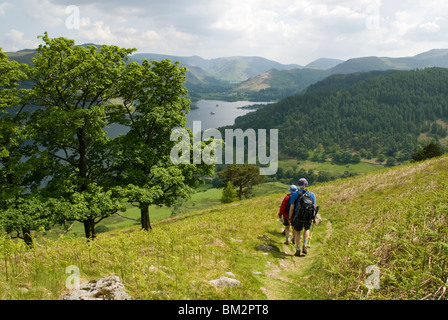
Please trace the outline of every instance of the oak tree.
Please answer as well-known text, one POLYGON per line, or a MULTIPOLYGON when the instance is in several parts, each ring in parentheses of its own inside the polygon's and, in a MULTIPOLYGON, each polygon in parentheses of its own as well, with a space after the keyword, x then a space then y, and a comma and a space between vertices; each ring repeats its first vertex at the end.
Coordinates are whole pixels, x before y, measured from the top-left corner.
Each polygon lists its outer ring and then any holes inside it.
POLYGON ((149 214, 149 207, 153 205, 164 206, 170 206, 176 204, 179 200, 188 198, 199 184, 203 183, 203 177, 211 175, 214 169, 213 165, 199 164, 175 164, 170 157, 171 150, 175 145, 177 141, 171 141, 171 135, 174 129, 186 127, 187 123, 186 115, 190 110, 190 102, 186 97, 187 91, 184 87, 186 68, 180 66, 178 62, 173 63, 169 60, 155 61, 144 60, 141 64, 134 62, 128 64, 122 77, 120 93, 123 103, 121 123, 128 128, 128 133, 117 138, 118 156, 115 169, 121 190, 121 194, 126 200, 140 208, 141 214, 141 225, 144 230, 150 230, 151 226, 149 214))
MULTIPOLYGON (((74 41, 64 38, 50 39, 47 33, 42 38, 45 44, 38 47, 29 76, 34 82, 34 103, 41 107, 32 114, 30 125, 32 129, 34 143, 39 148, 41 155, 51 169, 47 186, 47 190, 51 196, 70 200, 70 204, 65 211, 71 219, 81 221, 84 225, 86 238, 95 238, 95 225, 98 220, 114 213, 110 206, 100 207, 91 199, 94 195, 93 190, 99 187, 106 188, 102 184, 114 157, 111 146, 112 139, 108 137, 106 129, 112 122, 109 115, 120 106, 113 100, 118 98, 118 86, 126 58, 135 49, 125 49, 114 46, 76 46, 74 41), (84 210, 77 210, 80 206, 84 210)), ((98 201, 102 198, 106 198, 105 202, 115 202, 113 195, 105 190, 95 195, 98 201)), ((112 206, 118 210, 120 206, 112 206)))
POLYGON ((30 93, 29 89, 20 86, 21 82, 27 80, 26 72, 27 66, 11 60, 0 49, 0 228, 15 238, 22 238, 28 245, 32 245, 32 231, 54 225, 56 221, 48 214, 48 210, 41 210, 45 201, 37 194, 42 177, 39 170, 35 170, 35 160, 33 150, 27 141, 29 136, 26 124, 29 113, 27 102, 30 93))

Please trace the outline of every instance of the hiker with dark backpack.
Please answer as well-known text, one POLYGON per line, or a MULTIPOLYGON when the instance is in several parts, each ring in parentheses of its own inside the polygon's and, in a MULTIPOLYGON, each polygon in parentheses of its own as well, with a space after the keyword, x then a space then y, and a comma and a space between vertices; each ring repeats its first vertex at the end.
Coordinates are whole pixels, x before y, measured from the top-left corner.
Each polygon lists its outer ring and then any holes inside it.
POLYGON ((286 195, 283 200, 278 214, 279 218, 282 220, 283 224, 285 227, 284 233, 286 237, 286 239, 285 244, 289 245, 290 241, 290 227, 291 223, 289 219, 290 200, 290 196, 299 189, 295 185, 291 185, 289 189, 289 194, 286 195))
POLYGON ((300 256, 300 241, 302 228, 304 230, 303 235, 304 241, 302 249, 302 254, 307 255, 307 243, 309 236, 312 222, 315 218, 316 202, 316 198, 314 193, 307 190, 308 184, 307 179, 301 178, 298 183, 299 190, 291 195, 290 200, 289 220, 293 223, 296 248, 295 256, 300 256))

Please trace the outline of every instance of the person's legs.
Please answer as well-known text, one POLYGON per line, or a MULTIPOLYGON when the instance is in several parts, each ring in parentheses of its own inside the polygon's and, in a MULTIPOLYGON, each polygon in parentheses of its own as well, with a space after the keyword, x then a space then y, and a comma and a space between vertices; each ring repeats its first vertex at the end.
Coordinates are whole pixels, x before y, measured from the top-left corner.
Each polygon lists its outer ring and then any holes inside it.
POLYGON ((304 226, 304 241, 302 250, 303 254, 307 254, 307 243, 309 238, 310 232, 310 225, 311 223, 306 222, 304 226))
POLYGON ((286 241, 285 239, 285 244, 289 244, 290 236, 291 236, 289 220, 285 219, 283 219, 284 230, 283 233, 285 235, 286 241))
POLYGON ((295 255, 298 256, 300 256, 300 244, 301 232, 299 231, 295 231, 296 237, 295 236, 296 251, 295 255))
POLYGON ((285 235, 286 239, 285 244, 289 244, 290 236, 290 228, 289 224, 287 225, 285 225, 285 235))
POLYGON ((303 254, 307 254, 307 243, 309 236, 309 230, 304 230, 304 239, 303 246, 302 250, 303 254))
POLYGON ((308 246, 307 245, 307 242, 309 238, 310 232, 309 228, 308 230, 304 230, 304 236, 303 234, 304 240, 304 247, 308 246))
POLYGON ((300 256, 300 244, 301 232, 303 228, 303 224, 299 222, 295 222, 294 225, 294 230, 296 249, 296 253, 293 255, 297 256, 300 256))
POLYGON ((295 244, 295 238, 294 227, 295 226, 291 225, 291 231, 292 235, 291 239, 293 240, 291 240, 292 244, 295 244))

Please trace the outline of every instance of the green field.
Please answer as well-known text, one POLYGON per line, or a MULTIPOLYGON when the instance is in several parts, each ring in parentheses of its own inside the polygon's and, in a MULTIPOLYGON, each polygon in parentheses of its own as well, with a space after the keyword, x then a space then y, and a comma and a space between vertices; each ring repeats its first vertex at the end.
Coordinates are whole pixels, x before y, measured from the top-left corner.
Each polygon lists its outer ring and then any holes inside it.
POLYGON ((342 175, 346 171, 353 174, 359 174, 372 172, 381 169, 385 167, 380 164, 373 163, 362 161, 358 163, 354 164, 348 164, 344 165, 338 164, 333 164, 329 161, 323 162, 314 162, 309 160, 303 161, 298 161, 294 159, 281 159, 278 166, 286 170, 296 168, 299 170, 303 168, 307 171, 311 169, 315 171, 319 172, 323 171, 328 172, 334 175, 342 175))

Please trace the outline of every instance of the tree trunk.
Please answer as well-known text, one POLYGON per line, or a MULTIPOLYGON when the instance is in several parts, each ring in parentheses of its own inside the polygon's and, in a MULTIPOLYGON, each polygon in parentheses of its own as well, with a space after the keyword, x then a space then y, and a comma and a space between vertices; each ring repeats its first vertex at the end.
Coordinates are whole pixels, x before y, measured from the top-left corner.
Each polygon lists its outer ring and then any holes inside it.
POLYGON ((84 221, 84 226, 85 234, 86 238, 90 240, 94 240, 95 236, 96 236, 95 231, 95 223, 93 219, 89 219, 84 221))
POLYGON ((78 129, 77 134, 79 145, 79 150, 78 148, 79 156, 79 160, 78 167, 79 171, 78 176, 82 179, 81 182, 80 191, 82 192, 88 189, 87 178, 88 174, 87 153, 87 149, 88 147, 86 141, 85 135, 85 131, 82 129, 78 129))
POLYGON ((241 185, 240 184, 238 192, 238 196, 239 200, 242 200, 243 190, 243 186, 241 185))
MULTIPOLYGON (((78 167, 79 171, 78 174, 81 179, 81 184, 79 189, 81 193, 88 189, 87 178, 88 173, 87 156, 87 147, 85 130, 81 128, 77 130, 77 136, 79 144, 79 160, 78 167)), ((85 235, 88 240, 94 240, 95 236, 95 223, 93 219, 88 219, 83 222, 84 224, 85 235)))
POLYGON ((149 216, 149 207, 147 206, 143 207, 145 208, 141 208, 141 219, 142 229, 145 229, 143 230, 148 231, 152 229, 149 216))
POLYGON ((27 228, 22 228, 23 238, 24 242, 30 247, 33 245, 33 241, 31 235, 31 230, 27 228))

